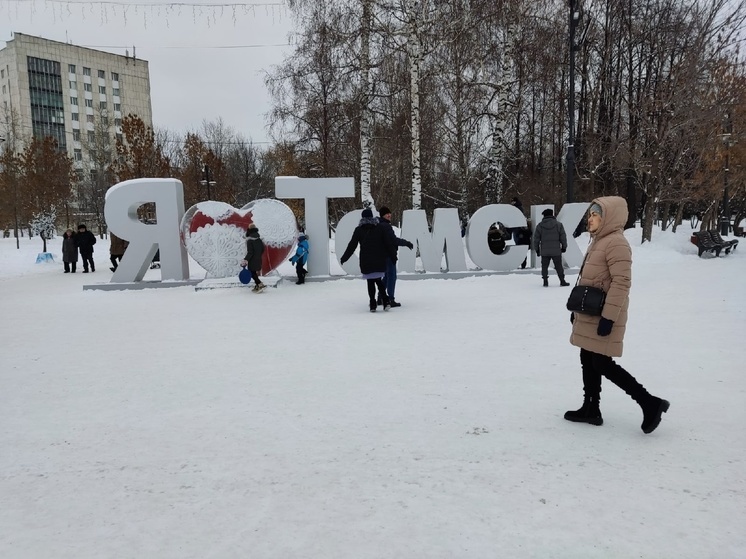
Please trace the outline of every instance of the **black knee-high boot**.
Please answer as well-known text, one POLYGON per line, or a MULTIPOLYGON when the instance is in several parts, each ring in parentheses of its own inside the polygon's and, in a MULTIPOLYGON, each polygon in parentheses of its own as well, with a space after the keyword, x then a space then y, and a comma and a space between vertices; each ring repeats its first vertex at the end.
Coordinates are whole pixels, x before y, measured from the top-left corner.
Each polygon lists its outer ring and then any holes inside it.
POLYGON ((601 373, 596 370, 593 365, 591 353, 581 348, 580 356, 583 380, 584 394, 584 399, 583 404, 580 409, 567 411, 564 416, 565 420, 576 422, 582 422, 599 426, 603 424, 603 419, 600 410, 601 373))
POLYGON ((671 404, 667 401, 652 395, 628 372, 614 361, 611 357, 593 353, 592 360, 594 368, 599 371, 609 380, 627 393, 641 408, 643 412, 643 420, 641 427, 644 433, 649 434, 657 428, 661 421, 662 414, 667 412, 671 404))

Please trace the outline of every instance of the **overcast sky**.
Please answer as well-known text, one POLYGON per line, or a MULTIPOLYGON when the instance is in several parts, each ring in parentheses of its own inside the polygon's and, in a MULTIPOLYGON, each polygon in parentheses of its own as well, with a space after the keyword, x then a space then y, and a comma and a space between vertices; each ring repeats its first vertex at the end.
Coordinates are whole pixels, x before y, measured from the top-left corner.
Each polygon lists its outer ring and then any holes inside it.
POLYGON ((124 55, 127 48, 131 56, 134 46, 138 57, 149 61, 154 126, 180 132, 199 129, 203 120, 213 121, 220 117, 238 132, 258 143, 268 141, 265 116, 270 107, 263 79, 264 71, 281 62, 290 49, 286 44, 292 24, 291 15, 282 2, 228 2, 217 0, 186 0, 175 3, 158 0, 87 2, 80 0, 0 0, 0 48, 4 47, 14 31, 124 55))

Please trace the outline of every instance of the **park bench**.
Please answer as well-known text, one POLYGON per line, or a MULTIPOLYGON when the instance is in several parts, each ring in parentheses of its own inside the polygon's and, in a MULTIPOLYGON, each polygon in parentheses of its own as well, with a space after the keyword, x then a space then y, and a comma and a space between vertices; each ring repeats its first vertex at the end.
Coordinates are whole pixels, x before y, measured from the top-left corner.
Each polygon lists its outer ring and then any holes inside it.
POLYGON ((725 249, 727 255, 738 243, 738 241, 724 241, 717 231, 710 230, 708 231, 704 231, 694 232, 692 236, 692 243, 698 247, 698 254, 700 257, 705 253, 710 253, 717 257, 719 257, 722 250, 725 249), (715 233, 716 237, 712 235, 715 233))
POLYGON ((725 250, 726 255, 730 253, 731 250, 735 250, 739 242, 738 240, 724 240, 721 236, 718 231, 713 229, 714 230, 709 230, 710 236, 714 243, 722 245, 725 250))

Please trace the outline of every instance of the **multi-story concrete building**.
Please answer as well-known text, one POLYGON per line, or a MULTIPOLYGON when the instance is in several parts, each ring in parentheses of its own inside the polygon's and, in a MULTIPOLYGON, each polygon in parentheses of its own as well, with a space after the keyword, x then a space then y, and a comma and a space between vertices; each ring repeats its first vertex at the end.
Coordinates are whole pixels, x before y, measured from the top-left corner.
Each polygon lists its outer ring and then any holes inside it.
POLYGON ((0 51, 0 137, 8 135, 11 118, 15 121, 16 133, 21 141, 36 137, 52 136, 74 161, 80 178, 86 179, 95 173, 96 145, 101 145, 102 138, 95 136, 106 133, 106 144, 112 145, 121 134, 122 116, 135 113, 147 126, 152 126, 152 114, 150 94, 149 66, 147 61, 18 33, 0 51))

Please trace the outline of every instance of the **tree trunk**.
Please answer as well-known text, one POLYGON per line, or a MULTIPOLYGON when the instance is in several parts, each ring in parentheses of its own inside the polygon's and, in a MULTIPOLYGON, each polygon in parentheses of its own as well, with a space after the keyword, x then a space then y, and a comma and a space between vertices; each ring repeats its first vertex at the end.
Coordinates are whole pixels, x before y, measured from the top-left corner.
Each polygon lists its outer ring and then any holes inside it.
POLYGON ((422 58, 422 50, 417 21, 420 4, 417 0, 409 0, 409 30, 408 43, 410 70, 411 131, 411 152, 412 174, 411 188, 412 198, 412 209, 416 210, 421 208, 422 189, 421 184, 420 143, 420 97, 419 92, 420 70, 422 58))
POLYGON ((370 43, 371 21, 371 0, 363 0, 363 7, 361 27, 361 92, 360 140, 361 144, 360 167, 361 199, 364 209, 375 205, 371 192, 371 155, 370 140, 371 132, 370 97, 370 43))

